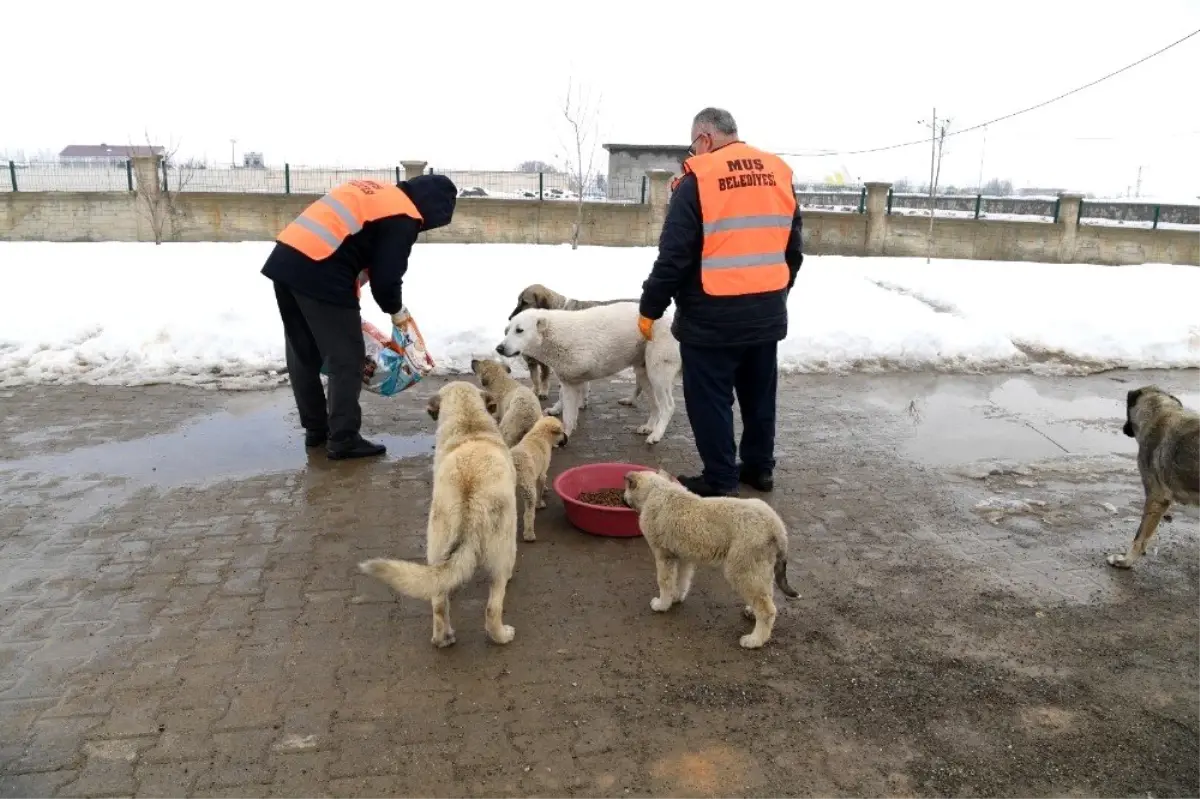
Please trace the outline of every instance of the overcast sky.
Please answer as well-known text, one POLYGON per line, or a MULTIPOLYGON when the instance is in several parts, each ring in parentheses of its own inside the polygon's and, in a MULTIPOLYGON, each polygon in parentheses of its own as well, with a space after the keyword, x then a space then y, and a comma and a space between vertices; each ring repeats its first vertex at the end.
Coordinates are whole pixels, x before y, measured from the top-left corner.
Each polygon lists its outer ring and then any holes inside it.
MULTIPOLYGON (((0 9, 0 150, 57 151, 67 144, 144 142, 147 129, 156 143, 179 145, 180 153, 228 163, 231 149, 262 151, 270 164, 391 165, 403 159, 425 159, 438 169, 513 169, 522 159, 563 160, 565 133, 560 105, 570 76, 599 96, 601 141, 687 144, 691 116, 707 104, 730 109, 746 142, 776 151, 855 150, 920 139, 933 107, 952 120, 951 131, 1040 102, 1135 61, 1200 27, 1200 0, 975 3, 962 0, 860 0, 854 3, 739 2, 712 5, 614 1, 578 7, 559 2, 226 2, 33 3, 16 0, 0 9)), ((947 140, 941 184, 974 185, 982 178, 1009 178, 1017 185, 1125 193, 1142 173, 1142 194, 1182 200, 1200 195, 1199 35, 1155 59, 1068 99, 988 129, 947 140)), ((874 155, 790 158, 799 179, 819 180, 843 169, 851 180, 929 179, 929 147, 921 145, 874 155)))

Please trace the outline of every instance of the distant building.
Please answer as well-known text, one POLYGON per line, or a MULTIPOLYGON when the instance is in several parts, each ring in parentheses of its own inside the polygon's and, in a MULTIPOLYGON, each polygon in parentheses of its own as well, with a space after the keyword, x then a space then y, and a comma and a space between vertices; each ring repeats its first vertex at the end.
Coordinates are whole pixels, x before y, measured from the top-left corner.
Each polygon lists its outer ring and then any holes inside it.
POLYGON ((681 171, 682 163, 688 156, 689 146, 664 145, 603 144, 603 148, 609 153, 608 179, 608 197, 614 200, 636 201, 641 199, 642 179, 648 169, 667 169, 677 176, 681 171))
POLYGON ((243 159, 243 167, 261 169, 265 168, 264 158, 262 152, 245 152, 243 159))
POLYGON ((130 158, 138 156, 165 156, 165 150, 162 146, 110 145, 102 143, 98 145, 68 145, 59 154, 59 162, 66 166, 109 165, 122 164, 130 158))

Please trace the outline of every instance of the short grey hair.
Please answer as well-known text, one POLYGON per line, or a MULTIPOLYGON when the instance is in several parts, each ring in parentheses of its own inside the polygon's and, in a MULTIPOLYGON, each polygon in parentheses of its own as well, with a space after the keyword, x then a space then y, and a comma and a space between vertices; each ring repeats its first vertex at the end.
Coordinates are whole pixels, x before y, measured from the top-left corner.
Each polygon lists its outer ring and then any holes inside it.
POLYGON ((694 127, 728 136, 737 136, 738 132, 736 122, 729 111, 719 108, 709 107, 700 111, 694 118, 693 123, 694 127))

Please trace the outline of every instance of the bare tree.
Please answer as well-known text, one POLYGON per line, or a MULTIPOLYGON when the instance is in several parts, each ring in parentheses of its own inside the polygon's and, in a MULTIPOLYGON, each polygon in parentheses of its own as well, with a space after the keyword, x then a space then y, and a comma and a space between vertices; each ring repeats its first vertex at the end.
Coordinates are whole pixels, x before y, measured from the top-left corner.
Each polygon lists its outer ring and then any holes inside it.
POLYGON ((934 241, 934 224, 936 208, 936 198, 945 138, 951 122, 950 118, 939 121, 934 107, 931 121, 922 123, 931 129, 931 155, 929 197, 929 227, 927 241, 927 264, 931 261, 934 241))
POLYGON ((564 146, 568 153, 566 159, 569 186, 577 193, 577 210, 572 236, 572 249, 577 249, 582 227, 585 193, 595 180, 595 156, 599 133, 599 118, 600 98, 592 105, 589 90, 582 88, 576 91, 573 80, 569 79, 567 91, 563 106, 563 115, 567 123, 570 141, 564 146))
POLYGON ((528 160, 520 163, 517 168, 517 172, 534 173, 558 173, 559 169, 555 166, 549 163, 539 160, 528 160))
MULTIPOLYGON (((179 224, 185 215, 178 198, 180 192, 184 191, 194 176, 195 164, 190 162, 180 165, 175 162, 180 144, 177 143, 164 150, 161 160, 156 160, 157 168, 150 170, 139 170, 136 176, 135 189, 135 201, 138 211, 150 226, 156 246, 166 240, 176 240, 179 234, 179 224)), ((147 152, 154 153, 156 147, 147 131, 145 135, 147 152)), ((129 151, 134 152, 132 142, 129 151)))

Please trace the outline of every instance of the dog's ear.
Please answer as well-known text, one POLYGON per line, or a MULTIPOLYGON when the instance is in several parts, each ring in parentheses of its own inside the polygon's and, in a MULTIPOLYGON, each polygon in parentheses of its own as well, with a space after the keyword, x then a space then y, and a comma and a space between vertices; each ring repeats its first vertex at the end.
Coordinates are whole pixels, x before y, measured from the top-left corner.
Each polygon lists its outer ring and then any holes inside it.
POLYGON ((440 412, 441 398, 440 394, 435 394, 428 402, 426 410, 429 416, 436 421, 440 412))
POLYGON ((1132 438, 1136 437, 1136 432, 1133 423, 1134 410, 1137 404, 1144 392, 1144 389, 1141 388, 1132 390, 1127 393, 1127 404, 1126 421, 1121 431, 1127 436, 1132 438))
POLYGON ((473 373, 478 374, 481 361, 478 359, 473 358, 470 364, 470 368, 473 373))
POLYGON ((550 304, 549 299, 545 291, 539 290, 535 292, 533 305, 537 308, 542 309, 550 309, 550 304))
POLYGON ((1175 402, 1179 407, 1183 407, 1183 402, 1172 394, 1165 394, 1165 396, 1175 402))
POLYGON ((547 326, 547 320, 544 316, 537 319, 536 328, 539 334, 544 334, 546 330, 547 326))

